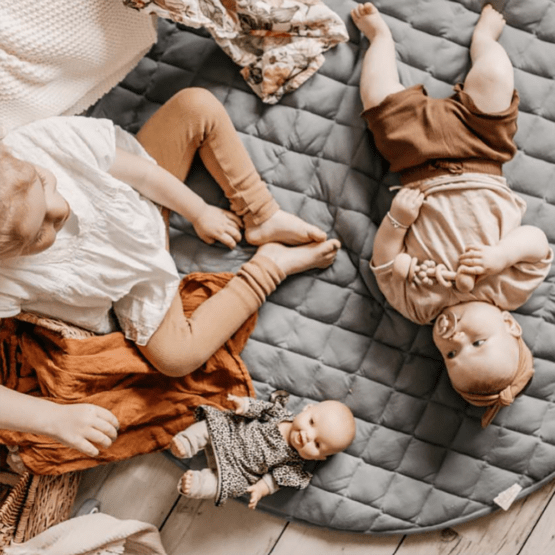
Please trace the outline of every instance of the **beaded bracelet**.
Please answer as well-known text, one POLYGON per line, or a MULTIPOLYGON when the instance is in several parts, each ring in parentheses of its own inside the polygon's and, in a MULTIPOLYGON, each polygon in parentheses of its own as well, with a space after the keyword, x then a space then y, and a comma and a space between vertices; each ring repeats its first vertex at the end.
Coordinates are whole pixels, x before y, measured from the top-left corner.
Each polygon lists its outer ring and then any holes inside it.
POLYGON ((399 222, 393 217, 389 211, 386 214, 389 219, 391 223, 394 228, 408 229, 409 227, 399 222))

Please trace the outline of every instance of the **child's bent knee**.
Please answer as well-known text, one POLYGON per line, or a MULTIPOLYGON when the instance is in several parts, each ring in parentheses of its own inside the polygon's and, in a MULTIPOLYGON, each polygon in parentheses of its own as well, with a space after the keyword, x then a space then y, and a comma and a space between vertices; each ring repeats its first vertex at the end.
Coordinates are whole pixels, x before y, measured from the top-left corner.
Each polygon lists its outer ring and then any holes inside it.
POLYGON ((199 353, 191 352, 188 348, 183 348, 174 344, 163 346, 150 343, 146 346, 138 348, 145 357, 156 370, 167 376, 176 378, 185 376, 193 372, 204 364, 208 358, 204 353, 199 353))
POLYGON ((180 111, 185 112, 189 114, 196 113, 200 114, 206 117, 214 115, 220 111, 225 109, 221 103, 211 92, 206 89, 198 87, 191 87, 180 91, 173 96, 168 102, 175 103, 179 106, 180 111))

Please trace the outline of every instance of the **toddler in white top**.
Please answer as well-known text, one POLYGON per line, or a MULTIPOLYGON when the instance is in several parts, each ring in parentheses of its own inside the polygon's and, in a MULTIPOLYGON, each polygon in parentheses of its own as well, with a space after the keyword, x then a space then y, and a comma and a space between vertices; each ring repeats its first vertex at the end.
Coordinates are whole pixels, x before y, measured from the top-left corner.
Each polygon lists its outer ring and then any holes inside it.
MULTIPOLYGON (((75 117, 46 119, 11 131, 0 146, 0 203, 3 215, 0 225, 0 317, 10 317, 26 311, 60 319, 98 333, 108 333, 120 328, 156 369, 176 378, 194 371, 225 343, 286 276, 312 268, 325 268, 333 262, 340 246, 338 240, 328 239, 322 230, 280 210, 255 169, 223 106, 206 90, 193 88, 179 92, 155 113, 135 138, 106 121, 75 117), (165 224, 154 202, 187 217, 202 240, 212 244, 216 240, 233 249, 242 236, 259 249, 226 286, 201 305, 188 319, 183 313, 177 270, 166 248, 165 224), (230 201, 230 211, 211 206, 182 183, 197 152, 230 201)), ((98 406, 80 404, 62 405, 0 387, 0 428, 44 434, 94 457, 100 447, 108 447, 116 437, 118 423, 112 413, 98 406)))

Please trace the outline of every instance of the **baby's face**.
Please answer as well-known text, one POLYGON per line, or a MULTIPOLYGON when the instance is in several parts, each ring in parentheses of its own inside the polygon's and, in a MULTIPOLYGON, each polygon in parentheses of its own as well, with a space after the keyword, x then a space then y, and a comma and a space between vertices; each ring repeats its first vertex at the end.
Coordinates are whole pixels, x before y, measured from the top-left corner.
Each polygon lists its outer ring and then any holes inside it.
POLYGON ((343 415, 332 409, 325 403, 320 403, 313 405, 308 405, 293 420, 289 438, 291 446, 296 450, 303 459, 310 460, 321 460, 344 449, 345 436, 349 433, 344 428, 343 415))
POLYGON ((67 202, 57 190, 57 181, 54 175, 48 170, 16 158, 4 151, 0 159, 0 175, 7 185, 4 190, 12 191, 12 202, 17 203, 14 207, 14 219, 18 235, 23 238, 25 246, 19 254, 24 255, 36 254, 47 249, 54 243, 57 233, 63 226, 70 214, 70 209, 67 202), (16 189, 22 192, 16 194, 16 189))
POLYGON ((457 305, 444 309, 435 322, 433 330, 433 338, 444 359, 451 382, 458 389, 467 393, 489 393, 500 390, 509 383, 517 369, 519 355, 517 338, 521 335, 520 326, 508 312, 500 310, 489 303, 474 301, 457 305), (491 391, 477 391, 484 388, 483 384, 487 384, 486 388, 491 391))

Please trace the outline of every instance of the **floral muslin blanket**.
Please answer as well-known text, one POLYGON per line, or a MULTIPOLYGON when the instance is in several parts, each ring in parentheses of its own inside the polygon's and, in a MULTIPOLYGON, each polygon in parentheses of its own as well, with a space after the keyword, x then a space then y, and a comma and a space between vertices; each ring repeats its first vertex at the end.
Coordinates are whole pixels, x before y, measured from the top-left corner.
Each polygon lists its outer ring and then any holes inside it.
POLYGON ((340 43, 348 40, 348 34, 344 23, 339 16, 319 0, 122 0, 126 6, 151 13, 195 28, 204 27, 213 37, 218 45, 242 68, 241 74, 252 89, 265 103, 274 104, 286 93, 295 90, 314 74, 324 62, 323 52, 340 43))

